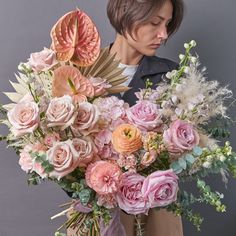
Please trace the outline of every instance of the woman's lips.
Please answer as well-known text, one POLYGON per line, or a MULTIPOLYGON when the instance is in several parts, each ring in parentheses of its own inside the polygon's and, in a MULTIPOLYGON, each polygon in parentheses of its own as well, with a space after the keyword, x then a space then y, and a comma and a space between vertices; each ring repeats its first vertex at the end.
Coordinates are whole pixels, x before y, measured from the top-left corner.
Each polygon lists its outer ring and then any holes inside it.
POLYGON ((150 47, 154 49, 156 49, 160 47, 162 45, 160 44, 151 44, 150 47))

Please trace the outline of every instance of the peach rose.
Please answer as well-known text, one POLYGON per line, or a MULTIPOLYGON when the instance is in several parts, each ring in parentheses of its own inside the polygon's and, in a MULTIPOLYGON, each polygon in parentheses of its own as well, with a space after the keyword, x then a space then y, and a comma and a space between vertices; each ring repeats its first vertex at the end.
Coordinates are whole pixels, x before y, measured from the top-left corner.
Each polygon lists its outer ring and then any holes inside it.
POLYGON ((142 142, 141 133, 139 129, 132 125, 128 124, 122 124, 116 128, 113 132, 112 137, 112 143, 114 148, 118 153, 125 154, 130 154, 138 150, 142 147, 142 142))

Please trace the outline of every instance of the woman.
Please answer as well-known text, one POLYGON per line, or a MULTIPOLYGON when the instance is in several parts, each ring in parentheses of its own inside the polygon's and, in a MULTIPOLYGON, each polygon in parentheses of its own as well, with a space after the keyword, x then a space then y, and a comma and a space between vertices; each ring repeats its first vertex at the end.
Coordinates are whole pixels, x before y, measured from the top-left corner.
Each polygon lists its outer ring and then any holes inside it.
MULTIPOLYGON (((183 17, 184 5, 182 0, 108 0, 107 13, 111 24, 117 32, 114 43, 109 47, 112 54, 116 53, 116 59, 120 60, 120 66, 125 68, 123 73, 129 77, 127 84, 132 89, 124 93, 122 98, 131 105, 135 104, 136 98, 134 93, 145 86, 146 79, 150 79, 154 88, 161 81, 162 75, 175 68, 177 64, 169 60, 156 57, 155 55, 158 48, 167 41, 170 36, 179 28, 183 17)), ((151 210, 146 218, 146 236, 179 236, 183 235, 181 219, 164 210, 160 211, 151 210)), ((121 217, 127 236, 135 236, 134 223, 134 217, 122 212, 121 217)))

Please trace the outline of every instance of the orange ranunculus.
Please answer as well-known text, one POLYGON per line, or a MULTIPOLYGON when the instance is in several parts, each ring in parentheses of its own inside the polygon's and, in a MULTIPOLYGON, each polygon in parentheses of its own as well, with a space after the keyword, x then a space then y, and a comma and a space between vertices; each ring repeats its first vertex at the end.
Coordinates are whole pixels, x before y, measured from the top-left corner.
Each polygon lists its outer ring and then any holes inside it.
POLYGON ((78 69, 72 66, 66 65, 65 66, 61 66, 54 71, 53 79, 52 84, 52 93, 53 97, 60 97, 65 95, 69 95, 73 97, 76 95, 83 95, 87 97, 93 97, 94 95, 94 88, 91 82, 87 78, 82 75, 78 69))
POLYGON ((87 66, 91 65, 95 62, 99 55, 100 51, 100 37, 96 27, 90 18, 85 13, 78 9, 66 14, 60 18, 51 30, 52 46, 51 45, 52 50, 56 52, 57 60, 60 61, 67 61, 69 60, 80 66, 87 66))
POLYGON ((132 125, 128 124, 121 124, 115 129, 112 135, 112 143, 114 148, 118 153, 127 154, 133 153, 142 147, 142 142, 141 133, 139 129, 132 125))

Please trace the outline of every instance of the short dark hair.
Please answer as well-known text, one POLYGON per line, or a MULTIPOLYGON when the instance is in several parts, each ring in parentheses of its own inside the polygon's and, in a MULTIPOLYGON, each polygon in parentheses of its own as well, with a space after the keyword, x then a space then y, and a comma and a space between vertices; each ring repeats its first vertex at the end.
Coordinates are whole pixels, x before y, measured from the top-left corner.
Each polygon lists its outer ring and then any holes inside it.
MULTIPOLYGON (((138 26, 144 24, 152 17, 156 10, 161 8, 162 6, 167 0, 109 0, 107 7, 107 14, 111 24, 118 33, 125 36, 126 32, 130 34, 134 26, 138 26)), ((173 14, 171 22, 168 25, 167 30, 168 36, 172 35, 179 27, 182 21, 184 13, 184 4, 183 0, 170 0, 173 6, 173 14)))

